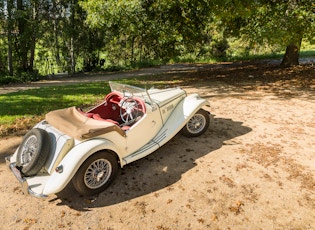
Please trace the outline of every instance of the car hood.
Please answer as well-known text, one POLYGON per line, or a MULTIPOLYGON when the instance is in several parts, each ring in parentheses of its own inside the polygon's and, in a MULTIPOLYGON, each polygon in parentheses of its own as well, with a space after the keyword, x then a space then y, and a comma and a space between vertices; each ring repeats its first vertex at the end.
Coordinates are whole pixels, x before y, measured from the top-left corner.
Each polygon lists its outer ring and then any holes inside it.
POLYGON ((186 92, 180 88, 171 88, 169 89, 149 89, 148 92, 149 95, 151 100, 155 103, 159 105, 159 107, 162 107, 172 101, 177 99, 178 98, 184 96, 182 95, 186 96, 186 92))

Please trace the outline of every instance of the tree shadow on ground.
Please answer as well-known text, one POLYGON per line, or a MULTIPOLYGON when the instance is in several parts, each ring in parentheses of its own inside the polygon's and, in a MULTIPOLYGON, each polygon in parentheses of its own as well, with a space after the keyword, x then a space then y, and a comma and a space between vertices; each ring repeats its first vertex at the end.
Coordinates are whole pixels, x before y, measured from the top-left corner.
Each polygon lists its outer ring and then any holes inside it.
POLYGON ((227 141, 239 136, 249 133, 252 129, 242 125, 242 122, 224 118, 216 118, 212 117, 209 130, 201 136, 196 138, 187 138, 180 135, 175 136, 172 140, 152 154, 142 159, 132 163, 126 166, 122 169, 120 174, 109 188, 97 196, 91 197, 85 197, 78 195, 70 183, 68 187, 58 194, 56 198, 51 199, 50 202, 61 201, 56 205, 66 205, 75 210, 86 211, 92 208, 108 206, 127 201, 159 190, 167 187, 175 183, 180 180, 182 175, 196 166, 196 160, 222 147, 227 141))
POLYGON ((159 76, 146 77, 143 84, 151 84, 158 87, 170 86, 193 87, 197 89, 206 88, 210 90, 212 94, 223 97, 228 96, 243 96, 252 93, 263 93, 277 97, 279 99, 290 99, 296 97, 302 97, 315 100, 315 66, 312 64, 306 64, 285 68, 281 67, 277 64, 260 61, 245 61, 243 62, 191 65, 185 65, 186 69, 190 67, 189 71, 183 72, 174 70, 159 76))

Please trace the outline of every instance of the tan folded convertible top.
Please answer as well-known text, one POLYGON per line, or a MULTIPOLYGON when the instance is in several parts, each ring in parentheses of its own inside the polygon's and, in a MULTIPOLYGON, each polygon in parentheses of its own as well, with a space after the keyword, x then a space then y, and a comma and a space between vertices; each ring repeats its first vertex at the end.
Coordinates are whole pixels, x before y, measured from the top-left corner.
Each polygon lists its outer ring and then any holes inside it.
POLYGON ((83 114, 78 111, 76 107, 67 108, 53 111, 46 114, 46 121, 51 125, 69 136, 79 140, 83 140, 110 132, 114 131, 118 132, 121 136, 126 136, 125 132, 118 126, 110 122, 104 121, 95 120, 92 118, 87 117, 83 114))

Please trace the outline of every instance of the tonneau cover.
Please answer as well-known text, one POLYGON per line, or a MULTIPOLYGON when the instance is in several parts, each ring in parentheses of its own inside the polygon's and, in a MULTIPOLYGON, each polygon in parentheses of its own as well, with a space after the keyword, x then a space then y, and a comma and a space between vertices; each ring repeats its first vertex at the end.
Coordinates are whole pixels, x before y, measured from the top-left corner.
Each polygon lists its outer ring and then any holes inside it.
POLYGON ((64 108, 66 109, 55 110, 47 113, 45 118, 48 123, 62 132, 75 139, 82 140, 90 138, 110 132, 115 131, 119 133, 120 135, 125 136, 125 132, 118 126, 113 123, 105 121, 101 121, 90 118, 79 112, 76 107, 64 108))

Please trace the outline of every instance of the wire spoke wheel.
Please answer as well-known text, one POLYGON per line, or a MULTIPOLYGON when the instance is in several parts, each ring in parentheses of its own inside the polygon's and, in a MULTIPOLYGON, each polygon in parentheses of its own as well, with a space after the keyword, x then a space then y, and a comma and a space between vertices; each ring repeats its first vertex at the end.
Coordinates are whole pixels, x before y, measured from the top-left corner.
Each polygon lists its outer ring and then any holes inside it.
POLYGON ((210 123, 210 118, 208 112, 202 109, 199 110, 199 111, 194 114, 186 124, 181 131, 181 132, 184 136, 191 137, 195 137, 199 136, 205 132, 208 128, 210 123))
POLYGON ((84 182, 88 188, 92 189, 96 189, 100 187, 105 184, 108 180, 112 172, 112 167, 110 163, 107 159, 99 159, 91 163, 90 165, 87 169, 84 176, 84 182))
POLYGON ((79 168, 72 180, 75 189, 82 195, 92 195, 97 194, 105 190, 112 182, 118 174, 119 167, 118 166, 118 161, 114 154, 105 150, 95 153, 86 159, 84 163, 79 168))
POLYGON ((26 139, 24 143, 22 143, 21 147, 21 151, 20 158, 21 166, 27 166, 31 161, 35 155, 39 146, 38 145, 38 140, 36 136, 34 135, 32 135, 26 139))
POLYGON ((199 114, 195 114, 189 121, 187 124, 187 128, 190 132, 194 134, 198 133, 203 130, 206 124, 206 119, 203 115, 199 114))
POLYGON ((16 164, 20 169, 21 172, 26 176, 32 176, 38 173, 44 165, 48 158, 50 151, 51 142, 48 134, 45 130, 34 128, 25 135, 17 153, 17 160, 16 164))

